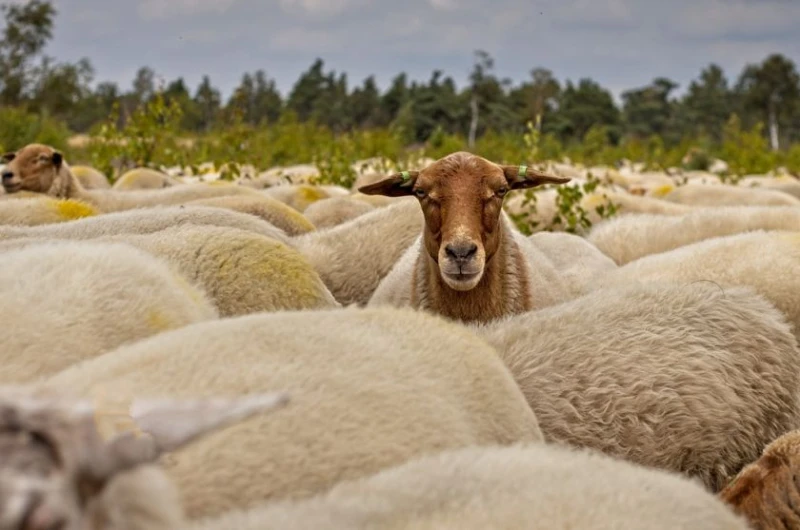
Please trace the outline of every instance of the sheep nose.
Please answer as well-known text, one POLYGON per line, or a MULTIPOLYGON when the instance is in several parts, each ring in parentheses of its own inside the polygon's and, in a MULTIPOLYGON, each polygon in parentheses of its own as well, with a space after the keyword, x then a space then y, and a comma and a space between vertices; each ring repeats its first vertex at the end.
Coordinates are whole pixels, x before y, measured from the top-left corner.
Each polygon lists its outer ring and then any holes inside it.
POLYGON ((461 243, 457 244, 449 244, 445 247, 445 251, 448 257, 458 262, 463 262, 472 258, 476 253, 478 248, 476 244, 472 243, 461 243))
POLYGON ((9 181, 13 178, 14 174, 13 172, 9 171, 3 171, 2 174, 2 181, 5 182, 9 181))

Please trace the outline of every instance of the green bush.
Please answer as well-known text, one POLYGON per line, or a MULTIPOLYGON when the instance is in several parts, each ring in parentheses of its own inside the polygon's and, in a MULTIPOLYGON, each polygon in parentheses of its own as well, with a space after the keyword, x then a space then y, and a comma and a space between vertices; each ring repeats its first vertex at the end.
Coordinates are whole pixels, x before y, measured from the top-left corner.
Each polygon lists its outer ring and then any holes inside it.
POLYGON ((721 158, 727 162, 734 181, 745 174, 754 173, 760 174, 768 172, 776 167, 777 159, 776 154, 770 150, 767 140, 763 133, 763 124, 759 123, 749 131, 743 129, 738 116, 733 115, 725 126, 721 151, 721 158))
POLYGON ((42 143, 61 150, 66 150, 70 132, 63 123, 45 116, 28 112, 20 108, 2 107, 0 111, 0 152, 14 151, 30 143, 42 143))

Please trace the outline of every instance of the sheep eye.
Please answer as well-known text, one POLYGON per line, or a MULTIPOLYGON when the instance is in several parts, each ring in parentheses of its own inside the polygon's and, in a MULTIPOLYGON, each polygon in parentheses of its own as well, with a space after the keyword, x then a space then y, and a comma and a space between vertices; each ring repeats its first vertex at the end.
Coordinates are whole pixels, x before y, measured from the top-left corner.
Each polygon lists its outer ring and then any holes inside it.
POLYGON ((414 192, 415 196, 419 198, 423 198, 426 196, 426 192, 424 190, 420 189, 415 189, 414 192))
POLYGON ((495 192, 498 197, 504 197, 508 191, 508 189, 504 187, 500 188, 495 192))

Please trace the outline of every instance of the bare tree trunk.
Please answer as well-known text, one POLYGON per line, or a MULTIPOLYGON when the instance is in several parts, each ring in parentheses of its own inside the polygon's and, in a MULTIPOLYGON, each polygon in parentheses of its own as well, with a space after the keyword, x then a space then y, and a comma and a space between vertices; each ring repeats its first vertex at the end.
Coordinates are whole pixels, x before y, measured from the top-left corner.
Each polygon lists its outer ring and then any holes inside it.
POLYGON ((779 143, 779 128, 776 109, 777 103, 774 98, 771 98, 769 106, 769 128, 771 145, 772 151, 778 151, 780 146, 779 143))
POLYGON ((470 104, 471 112, 471 118, 468 141, 468 145, 471 150, 474 147, 476 136, 478 124, 479 113, 478 100, 477 95, 473 94, 471 98, 470 104))

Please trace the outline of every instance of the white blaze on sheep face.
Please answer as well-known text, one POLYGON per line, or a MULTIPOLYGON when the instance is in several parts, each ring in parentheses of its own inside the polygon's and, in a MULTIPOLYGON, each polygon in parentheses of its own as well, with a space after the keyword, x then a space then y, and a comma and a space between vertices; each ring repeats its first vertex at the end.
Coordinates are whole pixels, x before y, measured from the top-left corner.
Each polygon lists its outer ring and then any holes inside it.
POLYGON ((563 183, 569 180, 542 174, 525 166, 503 166, 466 152, 457 152, 442 158, 420 171, 410 171, 399 173, 377 183, 359 188, 360 193, 376 195, 397 196, 414 195, 419 201, 425 217, 424 246, 429 256, 438 266, 440 276, 445 285, 456 291, 469 291, 478 286, 484 276, 486 264, 497 252, 501 244, 500 216, 505 195, 511 190, 534 187, 546 183, 563 183))

